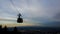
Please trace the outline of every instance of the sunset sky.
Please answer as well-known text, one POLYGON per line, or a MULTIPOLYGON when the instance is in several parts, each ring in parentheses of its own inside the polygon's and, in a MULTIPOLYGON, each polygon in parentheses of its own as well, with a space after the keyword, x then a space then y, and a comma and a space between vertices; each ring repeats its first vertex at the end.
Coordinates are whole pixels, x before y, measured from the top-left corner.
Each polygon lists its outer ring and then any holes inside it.
POLYGON ((4 26, 5 23, 7 26, 17 26, 18 25, 18 26, 51 26, 52 27, 53 26, 53 27, 60 27, 60 0, 12 0, 12 2, 11 2, 11 0, 0 0, 0 24, 2 24, 4 26), (19 24, 16 22, 18 11, 22 14, 22 18, 23 18, 24 22, 19 24), (13 2, 14 5, 12 5, 12 2, 13 2), (11 24, 11 25, 7 25, 7 24, 11 24), (16 24, 14 25, 14 24, 16 24), (13 25, 12 25, 13 24, 13 25))

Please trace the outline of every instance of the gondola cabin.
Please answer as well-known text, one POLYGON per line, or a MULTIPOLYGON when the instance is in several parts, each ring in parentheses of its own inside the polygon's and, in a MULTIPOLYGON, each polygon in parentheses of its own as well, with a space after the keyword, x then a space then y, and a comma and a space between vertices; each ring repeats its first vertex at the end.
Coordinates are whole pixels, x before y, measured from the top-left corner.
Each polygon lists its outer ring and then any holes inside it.
POLYGON ((23 23, 23 19, 21 18, 21 14, 19 14, 17 19, 17 23, 23 23))
POLYGON ((17 18, 17 23, 23 23, 23 19, 21 18, 17 18))

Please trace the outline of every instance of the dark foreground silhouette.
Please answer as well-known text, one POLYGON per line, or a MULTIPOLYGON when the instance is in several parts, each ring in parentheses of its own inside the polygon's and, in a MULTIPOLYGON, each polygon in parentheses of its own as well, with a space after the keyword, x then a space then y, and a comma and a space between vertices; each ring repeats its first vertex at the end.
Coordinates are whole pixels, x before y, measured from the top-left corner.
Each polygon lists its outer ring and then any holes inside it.
POLYGON ((14 33, 25 34, 60 34, 60 31, 49 31, 37 30, 18 30, 17 27, 14 27, 13 31, 9 31, 6 29, 9 29, 5 26, 3 29, 2 26, 0 26, 0 33, 5 33, 3 34, 10 33, 14 33))

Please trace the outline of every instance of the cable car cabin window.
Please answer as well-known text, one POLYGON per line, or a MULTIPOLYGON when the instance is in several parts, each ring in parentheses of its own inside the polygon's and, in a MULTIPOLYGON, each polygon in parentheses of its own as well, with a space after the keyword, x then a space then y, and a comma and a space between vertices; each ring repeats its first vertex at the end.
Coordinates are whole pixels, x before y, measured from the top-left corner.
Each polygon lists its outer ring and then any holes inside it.
POLYGON ((23 19, 22 18, 18 18, 17 21, 17 23, 23 23, 23 19))

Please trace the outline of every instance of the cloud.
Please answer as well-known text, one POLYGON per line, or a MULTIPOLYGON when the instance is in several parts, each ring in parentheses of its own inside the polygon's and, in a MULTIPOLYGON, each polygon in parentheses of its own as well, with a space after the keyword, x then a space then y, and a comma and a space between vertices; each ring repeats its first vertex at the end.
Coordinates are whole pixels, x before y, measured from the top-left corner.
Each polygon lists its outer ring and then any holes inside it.
MULTIPOLYGON (((60 12, 60 2, 59 2, 60 0, 13 0, 13 3, 14 3, 15 7, 11 3, 10 0, 0 0, 0 6, 1 8, 0 8, 0 17, 3 17, 3 18, 12 18, 12 17, 18 18, 16 17, 18 13, 18 10, 22 14, 22 17, 23 19, 27 19, 29 21, 31 20, 31 21, 40 22, 40 23, 43 22, 45 24, 46 22, 50 22, 50 21, 59 21, 60 19, 59 19, 60 16, 59 12, 60 12), (57 15, 58 13, 59 15, 57 15), (17 8, 15 9, 15 8, 17 8), (21 10, 21 9, 23 9, 21 10), (16 10, 17 9, 17 10, 16 10)), ((52 23, 51 24, 52 24, 52 23)))

